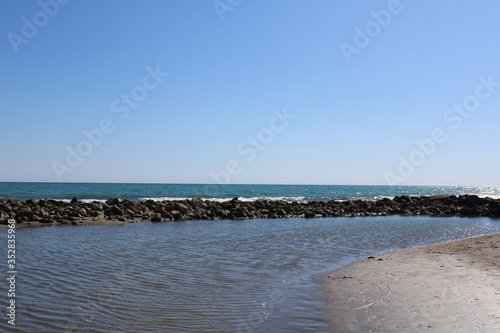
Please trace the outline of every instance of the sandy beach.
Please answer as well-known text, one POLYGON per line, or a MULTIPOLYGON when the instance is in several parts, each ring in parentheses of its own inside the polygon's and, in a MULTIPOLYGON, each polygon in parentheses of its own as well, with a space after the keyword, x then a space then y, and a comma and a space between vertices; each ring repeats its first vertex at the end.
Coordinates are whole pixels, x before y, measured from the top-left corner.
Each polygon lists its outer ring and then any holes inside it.
POLYGON ((366 258, 337 270, 330 272, 323 285, 327 299, 325 317, 331 324, 331 332, 500 332, 500 233, 456 241, 402 250, 379 256, 366 258))

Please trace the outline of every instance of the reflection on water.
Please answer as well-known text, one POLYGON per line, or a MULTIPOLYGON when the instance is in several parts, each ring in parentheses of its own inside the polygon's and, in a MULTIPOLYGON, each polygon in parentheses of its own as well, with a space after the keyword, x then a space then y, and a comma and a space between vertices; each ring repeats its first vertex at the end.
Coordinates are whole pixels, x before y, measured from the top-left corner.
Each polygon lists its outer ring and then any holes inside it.
MULTIPOLYGON (((500 231, 500 221, 483 218, 391 217, 381 217, 223 221, 199 221, 176 223, 143 223, 122 225, 49 227, 17 230, 18 288, 16 295, 18 331, 105 332, 116 331, 185 332, 280 332, 315 332, 328 331, 328 325, 321 321, 321 297, 315 274, 374 253, 500 231)), ((6 320, 1 320, 0 329, 13 331, 6 320)), ((2 246, 6 247, 6 231, 2 230, 2 246)), ((0 287, 5 291, 7 286, 3 278, 0 287)), ((0 269, 6 272, 5 259, 0 269)))

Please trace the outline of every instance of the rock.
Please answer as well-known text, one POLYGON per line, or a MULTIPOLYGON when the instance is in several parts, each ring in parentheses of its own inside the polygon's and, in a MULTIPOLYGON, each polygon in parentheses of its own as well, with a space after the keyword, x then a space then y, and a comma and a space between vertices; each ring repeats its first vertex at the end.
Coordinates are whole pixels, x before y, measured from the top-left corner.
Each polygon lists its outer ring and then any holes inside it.
POLYGON ((457 199, 457 197, 456 196, 440 195, 433 195, 429 197, 429 200, 436 203, 438 202, 444 204, 449 204, 453 201, 457 199))
POLYGON ((7 201, 7 205, 8 203, 14 210, 14 207, 19 207, 23 206, 22 203, 14 199, 8 199, 7 201))
POLYGON ((134 206, 137 205, 133 202, 127 199, 121 202, 122 206, 124 206, 128 208, 136 207, 134 206))
POLYGON ((310 218, 348 216, 375 216, 397 214, 401 215, 462 216, 483 216, 500 217, 500 200, 489 198, 481 198, 475 195, 452 196, 441 195, 437 196, 410 197, 406 196, 396 197, 392 200, 387 198, 375 201, 361 200, 352 200, 341 202, 333 200, 328 201, 294 202, 259 200, 252 202, 241 201, 237 198, 222 202, 205 200, 198 198, 180 201, 158 201, 150 200, 138 202, 116 198, 107 199, 106 203, 97 201, 86 203, 74 197, 70 203, 63 201, 57 201, 50 199, 35 201, 30 199, 23 202, 11 199, 0 199, 0 222, 8 217, 15 217, 18 222, 23 222, 49 220, 61 223, 65 221, 76 221, 88 218, 103 220, 123 220, 130 221, 130 219, 163 221, 172 220, 178 221, 191 220, 237 219, 258 218, 284 218, 295 217, 310 218))
POLYGON ((173 218, 175 221, 179 221, 184 220, 184 218, 182 214, 178 211, 177 210, 173 210, 170 212, 173 217, 173 218))
POLYGON ((488 204, 488 207, 487 207, 491 215, 496 217, 499 216, 500 216, 500 203, 498 202, 493 202, 488 204))
POLYGON ((89 214, 90 217, 95 217, 104 219, 104 214, 105 213, 96 211, 93 211, 89 212, 89 214))
POLYGON ((471 206, 474 205, 481 205, 486 203, 485 200, 476 195, 469 195, 465 197, 465 205, 471 206))
MULTIPOLYGON (((64 203, 63 201, 59 201, 47 198, 44 200, 40 200, 43 202, 44 206, 60 206, 64 205, 64 203)), ((40 201, 39 204, 41 205, 40 201)))
POLYGON ((30 219, 34 216, 36 212, 24 209, 18 209, 15 214, 15 218, 18 219, 25 218, 26 216, 29 220, 30 219))
POLYGON ((117 205, 121 203, 119 202, 121 202, 119 198, 111 198, 106 201, 106 204, 111 206, 112 205, 117 205))
POLYGON ((70 203, 73 204, 82 204, 83 202, 79 199, 78 199, 75 197, 73 197, 70 203))
POLYGON ((231 215, 235 217, 242 217, 244 216, 244 212, 243 209, 239 208, 235 208, 237 209, 231 209, 230 211, 230 215, 231 215))
POLYGON ((409 203, 413 201, 409 196, 396 196, 393 200, 398 203, 409 203))
POLYGON ((119 208, 115 206, 114 206, 104 211, 104 214, 109 216, 110 215, 122 216, 123 215, 123 211, 119 208))
POLYGON ((198 198, 193 198, 191 201, 191 205, 194 207, 201 208, 205 208, 207 206, 203 200, 204 199, 198 198))
POLYGON ((37 202, 36 201, 32 199, 27 199, 25 203, 28 205, 35 206, 37 205, 37 202))
POLYGON ((157 213, 155 213, 151 215, 151 221, 154 222, 160 222, 162 221, 162 217, 161 214, 157 213))
POLYGON ((170 213, 163 209, 155 209, 153 212, 153 214, 161 214, 159 215, 163 218, 172 218, 172 215, 170 213))
POLYGON ((134 211, 130 209, 125 209, 124 212, 124 214, 130 216, 134 216, 136 215, 135 211, 134 211))
POLYGON ((478 211, 472 207, 468 206, 465 206, 460 209, 460 214, 463 215, 468 216, 473 215, 478 211))
POLYGON ((8 224, 8 220, 10 217, 11 216, 7 213, 3 211, 0 211, 0 223, 3 224, 8 224))
POLYGON ((480 216, 490 216, 490 213, 488 209, 482 207, 478 209, 476 213, 477 214, 480 216))
POLYGON ((188 207, 180 203, 176 202, 175 205, 176 210, 180 211, 181 213, 186 214, 189 209, 188 208, 188 207))
POLYGON ((5 204, 0 204, 0 211, 4 211, 4 212, 8 213, 12 211, 12 209, 9 205, 5 204))
POLYGON ((221 218, 228 217, 230 215, 230 211, 228 210, 220 209, 216 211, 215 210, 215 215, 218 217, 223 217, 221 218))

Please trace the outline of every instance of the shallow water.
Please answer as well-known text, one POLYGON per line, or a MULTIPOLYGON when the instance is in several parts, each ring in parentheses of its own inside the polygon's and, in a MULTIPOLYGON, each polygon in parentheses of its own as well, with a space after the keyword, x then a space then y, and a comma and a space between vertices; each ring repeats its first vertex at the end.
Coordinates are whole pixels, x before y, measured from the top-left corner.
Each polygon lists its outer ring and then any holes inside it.
MULTIPOLYGON (((500 231, 500 221, 486 218, 444 218, 391 216, 378 217, 225 221, 194 221, 178 223, 146 223, 94 226, 60 226, 31 229, 17 229, 17 331, 106 332, 116 331, 185 332, 317 332, 328 331, 328 325, 321 320, 322 299, 316 273, 327 271, 370 254, 500 231)), ((6 315, 2 315, 0 330, 15 331, 7 323, 6 315)), ((6 229, 1 231, 2 250, 6 251, 6 229)), ((7 285, 1 278, 2 294, 6 295, 7 285)), ((0 264, 1 272, 7 272, 5 259, 0 264)))

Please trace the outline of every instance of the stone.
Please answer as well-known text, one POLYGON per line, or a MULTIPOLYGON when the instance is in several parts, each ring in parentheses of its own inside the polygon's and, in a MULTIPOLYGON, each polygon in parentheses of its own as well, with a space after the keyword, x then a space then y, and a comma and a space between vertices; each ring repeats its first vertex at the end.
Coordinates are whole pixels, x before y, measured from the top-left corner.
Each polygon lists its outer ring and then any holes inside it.
POLYGON ((200 198, 196 198, 179 201, 160 201, 150 200, 138 202, 116 198, 107 199, 106 203, 98 201, 91 203, 86 203, 74 198, 71 202, 46 199, 35 201, 30 199, 23 202, 11 199, 0 199, 0 222, 8 217, 15 217, 18 222, 28 222, 48 220, 59 222, 83 220, 90 217, 101 220, 126 221, 136 220, 151 221, 154 216, 155 221, 169 221, 231 219, 264 218, 287 218, 291 217, 312 218, 346 216, 352 217, 357 216, 406 215, 455 216, 481 216, 500 217, 500 199, 483 198, 473 195, 451 196, 441 195, 436 196, 409 197, 405 196, 396 197, 392 200, 387 198, 375 201, 364 200, 295 202, 260 200, 251 202, 241 201, 237 198, 224 202, 204 200, 200 198), (153 214, 159 214, 159 218, 153 214))
POLYGON ((79 199, 78 199, 75 197, 73 197, 70 203, 73 204, 82 204, 83 202, 79 199))
POLYGON ((198 198, 194 198, 192 199, 191 200, 191 205, 194 207, 200 208, 204 208, 207 207, 207 206, 203 200, 204 199, 198 198))
POLYGON ((492 216, 500 216, 500 203, 498 202, 491 202, 493 203, 489 203, 487 208, 492 216))
POLYGON ((10 215, 3 211, 0 211, 0 222, 3 224, 8 224, 8 220, 10 216, 10 215))
POLYGON ((7 212, 7 213, 12 211, 12 209, 9 205, 5 204, 0 204, 0 211, 2 211, 7 212))
POLYGON ((134 206, 137 205, 133 202, 127 199, 121 202, 122 206, 124 206, 128 208, 136 207, 134 206))
POLYGON ((32 199, 28 199, 27 201, 26 199, 26 204, 29 205, 33 205, 33 206, 37 205, 37 202, 36 201, 32 199))
POLYGON ((184 220, 184 218, 182 214, 178 211, 177 210, 173 210, 170 212, 173 217, 173 218, 175 221, 179 221, 184 220))
POLYGON ((189 210, 187 206, 183 204, 176 202, 175 205, 176 210, 177 210, 184 214, 189 210))
POLYGON ((35 213, 36 212, 24 209, 18 209, 15 214, 15 218, 18 219, 24 218, 26 217, 29 219, 31 219, 35 213))
POLYGON ((106 201, 106 204, 111 206, 112 205, 117 205, 121 203, 119 202, 121 202, 119 198, 111 198, 106 201))
POLYGON ((104 214, 109 216, 110 215, 122 216, 123 215, 123 211, 119 208, 115 206, 110 207, 112 208, 107 209, 104 213, 104 214))
POLYGON ((459 212, 460 212, 461 216, 462 215, 468 216, 473 215, 477 212, 476 211, 473 207, 467 206, 465 206, 461 208, 459 212))
POLYGON ((476 195, 469 195, 465 197, 465 205, 470 205, 468 206, 477 205, 481 205, 483 202, 483 200, 476 195))
POLYGON ((92 217, 102 217, 104 220, 104 214, 101 212, 95 211, 91 211, 90 213, 89 211, 89 216, 92 217))

